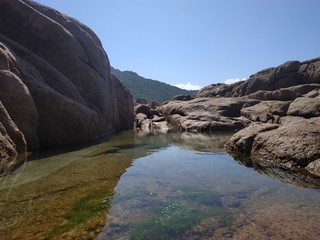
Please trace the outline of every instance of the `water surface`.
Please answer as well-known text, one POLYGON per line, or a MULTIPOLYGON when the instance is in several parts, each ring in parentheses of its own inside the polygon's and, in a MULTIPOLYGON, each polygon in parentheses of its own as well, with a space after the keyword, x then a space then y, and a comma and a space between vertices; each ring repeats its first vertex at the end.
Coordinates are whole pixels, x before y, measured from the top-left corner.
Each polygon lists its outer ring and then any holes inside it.
POLYGON ((41 154, 4 178, 0 179, 0 239, 222 239, 320 239, 320 233, 320 193, 319 189, 310 189, 280 182, 241 165, 224 152, 223 145, 231 134, 200 135, 186 134, 165 134, 153 135, 130 131, 103 142, 77 150, 41 154))

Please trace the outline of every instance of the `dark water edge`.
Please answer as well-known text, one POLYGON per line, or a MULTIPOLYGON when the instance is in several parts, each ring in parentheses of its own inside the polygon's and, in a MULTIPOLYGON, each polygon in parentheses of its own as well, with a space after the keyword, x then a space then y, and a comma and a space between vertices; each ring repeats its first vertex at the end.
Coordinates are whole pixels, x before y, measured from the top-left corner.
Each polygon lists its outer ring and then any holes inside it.
POLYGON ((283 183, 260 174, 252 169, 240 165, 224 152, 223 143, 232 135, 227 133, 212 135, 174 134, 164 134, 152 135, 134 131, 128 131, 103 142, 85 148, 57 153, 43 152, 24 165, 7 176, 0 179, 0 239, 222 239, 318 239, 320 235, 318 220, 320 216, 319 189, 309 189, 283 183))

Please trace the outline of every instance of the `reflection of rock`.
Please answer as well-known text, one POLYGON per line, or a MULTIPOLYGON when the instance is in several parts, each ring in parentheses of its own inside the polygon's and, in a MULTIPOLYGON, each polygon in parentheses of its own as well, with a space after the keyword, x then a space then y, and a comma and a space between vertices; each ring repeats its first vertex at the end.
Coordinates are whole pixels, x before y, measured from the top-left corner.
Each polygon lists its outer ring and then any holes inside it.
MULTIPOLYGON (((6 140, 1 142, 1 152, 2 162, 6 161, 4 154, 8 148, 6 142, 13 142, 12 147, 16 152, 23 152, 27 146, 30 150, 40 147, 74 144, 91 140, 105 135, 132 128, 133 116, 133 101, 130 93, 111 73, 108 59, 97 36, 87 27, 74 19, 49 8, 28 0, 1 0, 0 5, 0 87, 1 115, 6 112, 20 134, 18 138, 5 126, 5 122, 1 122, 7 135, 2 132, 0 136, 6 140)), ((7 151, 9 157, 15 156, 14 151, 7 151)))
POLYGON ((155 147, 164 146, 172 144, 182 149, 199 151, 202 152, 225 152, 224 147, 225 142, 229 139, 232 133, 228 132, 214 133, 210 134, 206 133, 192 133, 188 132, 178 133, 175 132, 165 133, 157 131, 145 131, 137 130, 137 136, 140 137, 135 140, 140 141, 139 139, 143 140, 148 139, 147 136, 153 136, 149 139, 157 139, 160 141, 156 143, 148 143, 155 147))
POLYGON ((204 133, 198 133, 182 132, 184 133, 174 134, 169 134, 168 136, 170 140, 169 141, 173 143, 180 148, 190 150, 194 150, 202 152, 224 152, 224 145, 227 140, 231 137, 232 133, 227 132, 223 133, 210 134, 204 133))
POLYGON ((287 169, 279 168, 272 168, 266 167, 268 168, 257 167, 256 170, 260 173, 268 176, 282 182, 291 184, 302 187, 311 188, 320 188, 320 175, 319 177, 312 175, 304 170, 295 170, 297 171, 287 169))

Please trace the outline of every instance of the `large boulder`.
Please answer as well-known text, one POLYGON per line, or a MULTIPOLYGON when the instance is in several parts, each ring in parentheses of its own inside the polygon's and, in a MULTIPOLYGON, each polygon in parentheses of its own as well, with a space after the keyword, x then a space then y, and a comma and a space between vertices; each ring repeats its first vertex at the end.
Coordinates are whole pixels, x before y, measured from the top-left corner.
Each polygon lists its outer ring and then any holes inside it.
MULTIPOLYGON (((132 128, 133 116, 133 102, 132 97, 128 90, 111 74, 109 61, 97 36, 86 26, 76 20, 57 11, 29 0, 1 0, 0 5, 0 99, 6 112, 23 135, 29 149, 47 146, 68 145, 88 141, 105 135, 132 128)), ((12 139, 15 144, 15 149, 24 149, 22 145, 12 139)))
POLYGON ((242 164, 251 168, 254 164, 250 158, 251 157, 252 147, 255 139, 257 135, 263 132, 268 131, 275 129, 277 129, 279 126, 275 124, 270 124, 254 123, 240 131, 235 134, 226 142, 225 147, 228 152, 237 160, 242 164))
POLYGON ((285 117, 281 119, 280 125, 255 124, 251 125, 247 128, 240 131, 233 135, 225 145, 228 152, 229 152, 238 160, 245 163, 247 165, 255 166, 261 169, 268 168, 279 168, 293 170, 305 169, 315 175, 320 176, 319 166, 320 152, 320 119, 319 117, 307 119, 300 117, 285 117))

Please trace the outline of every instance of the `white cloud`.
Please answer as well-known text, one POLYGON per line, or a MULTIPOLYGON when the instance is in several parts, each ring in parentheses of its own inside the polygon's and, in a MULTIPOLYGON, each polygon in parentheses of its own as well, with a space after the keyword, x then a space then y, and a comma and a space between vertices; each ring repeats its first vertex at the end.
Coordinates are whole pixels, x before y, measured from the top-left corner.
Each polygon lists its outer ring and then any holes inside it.
POLYGON ((231 84, 237 82, 246 80, 246 78, 232 78, 225 80, 225 82, 223 83, 227 84, 231 84))
POLYGON ((185 84, 176 84, 175 86, 182 89, 191 90, 199 90, 201 87, 197 85, 195 85, 190 82, 189 82, 185 84))

